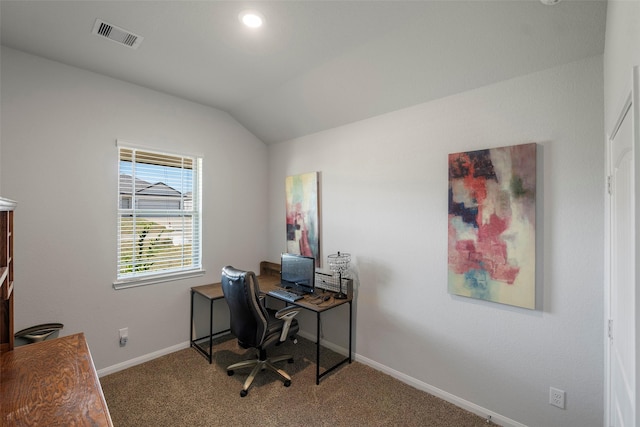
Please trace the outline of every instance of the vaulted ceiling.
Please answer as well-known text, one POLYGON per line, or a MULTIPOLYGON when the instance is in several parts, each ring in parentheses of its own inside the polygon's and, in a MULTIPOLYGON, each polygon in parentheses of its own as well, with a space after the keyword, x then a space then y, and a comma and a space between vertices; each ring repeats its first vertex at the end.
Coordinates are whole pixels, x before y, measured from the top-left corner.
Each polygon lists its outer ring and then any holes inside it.
POLYGON ((0 1, 0 42, 5 46, 116 78, 226 111, 267 144, 309 134, 547 68, 603 53, 606 15, 606 1, 566 0, 549 7, 538 0, 350 1, 23 1, 0 1), (136 50, 92 34, 96 18, 145 38, 136 50), (257 9, 265 16, 265 25, 256 31, 242 26, 237 15, 247 8, 257 9))

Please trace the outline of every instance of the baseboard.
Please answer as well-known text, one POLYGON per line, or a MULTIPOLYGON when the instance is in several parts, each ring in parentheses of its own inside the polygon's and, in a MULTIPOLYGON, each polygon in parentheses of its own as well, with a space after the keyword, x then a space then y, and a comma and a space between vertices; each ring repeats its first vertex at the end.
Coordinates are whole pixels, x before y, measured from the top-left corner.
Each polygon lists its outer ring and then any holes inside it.
POLYGON ((470 412, 487 419, 498 425, 508 427, 528 427, 523 424, 489 410, 459 397, 431 385, 423 382, 365 357, 355 354, 355 360, 371 367, 418 389, 438 397, 470 412))
MULTIPOLYGON (((528 427, 523 424, 482 407, 452 394, 381 364, 356 353, 353 358, 359 362, 371 367, 418 389, 438 397, 457 406, 486 419, 490 419, 495 424, 506 427, 528 427)), ((326 347, 338 353, 346 355, 348 351, 347 349, 327 341, 321 340, 322 346, 326 347)), ((297 335, 299 335, 315 343, 315 335, 300 330, 297 335)))
MULTIPOLYGON (((359 362, 371 367, 418 389, 438 397, 455 405, 486 419, 490 418, 493 423, 506 427, 528 427, 518 422, 489 410, 445 391, 395 370, 356 353, 353 358, 359 362)), ((97 371, 99 377, 111 374, 157 358, 190 347, 190 343, 187 341, 182 343, 144 355, 97 371)), ((348 349, 327 341, 321 340, 322 346, 326 347, 335 352, 346 355, 348 353, 348 349)), ((315 343, 315 335, 299 330, 298 335, 315 343)))
POLYGON ((185 349, 190 347, 190 342, 188 341, 182 343, 140 356, 136 358, 132 359, 98 370, 97 373, 99 377, 105 376, 137 365, 157 358, 180 350, 185 349))

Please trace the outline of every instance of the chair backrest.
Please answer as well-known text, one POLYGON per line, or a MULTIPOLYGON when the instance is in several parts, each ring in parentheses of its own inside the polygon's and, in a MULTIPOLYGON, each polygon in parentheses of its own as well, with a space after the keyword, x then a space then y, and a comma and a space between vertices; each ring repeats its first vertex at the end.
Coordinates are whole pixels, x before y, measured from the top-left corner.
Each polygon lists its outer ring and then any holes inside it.
POLYGON ((231 266, 222 268, 222 290, 230 311, 230 330, 237 338, 240 345, 245 348, 261 346, 266 336, 268 321, 268 314, 259 299, 259 286, 254 272, 238 270, 231 266))

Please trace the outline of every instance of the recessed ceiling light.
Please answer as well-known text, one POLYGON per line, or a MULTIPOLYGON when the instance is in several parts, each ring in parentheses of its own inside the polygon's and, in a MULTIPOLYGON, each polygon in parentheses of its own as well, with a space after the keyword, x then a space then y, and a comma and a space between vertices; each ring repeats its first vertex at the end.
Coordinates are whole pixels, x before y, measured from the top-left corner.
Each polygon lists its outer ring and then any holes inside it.
POLYGON ((554 5, 558 4, 561 0, 540 0, 542 4, 547 5, 554 5))
POLYGON ((240 21, 246 26, 252 28, 258 28, 263 25, 265 20, 263 15, 259 12, 254 10, 246 10, 241 12, 239 16, 240 21))

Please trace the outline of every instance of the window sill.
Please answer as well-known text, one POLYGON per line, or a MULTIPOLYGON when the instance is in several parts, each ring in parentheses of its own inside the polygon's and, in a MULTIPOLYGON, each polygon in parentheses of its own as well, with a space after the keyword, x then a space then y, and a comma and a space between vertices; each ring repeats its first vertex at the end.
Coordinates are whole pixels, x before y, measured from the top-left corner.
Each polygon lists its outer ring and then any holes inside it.
POLYGON ((113 288, 118 290, 166 282, 196 277, 204 275, 206 271, 202 269, 188 271, 175 273, 141 277, 118 280, 113 283, 113 288))

